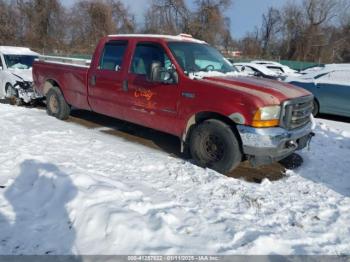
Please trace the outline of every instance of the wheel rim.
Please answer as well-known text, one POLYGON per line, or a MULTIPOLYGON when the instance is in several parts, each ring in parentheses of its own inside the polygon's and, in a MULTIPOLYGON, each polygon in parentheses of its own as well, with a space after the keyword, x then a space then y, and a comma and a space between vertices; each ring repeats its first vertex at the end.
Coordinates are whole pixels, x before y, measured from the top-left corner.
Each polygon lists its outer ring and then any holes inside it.
POLYGON ((54 95, 50 97, 49 101, 49 105, 51 112, 55 114, 58 113, 59 108, 58 105, 58 101, 56 97, 56 95, 55 97, 54 95))
POLYGON ((205 157, 209 163, 214 163, 219 161, 223 159, 225 151, 225 147, 223 142, 221 138, 218 136, 214 134, 209 134, 205 139, 203 145, 204 145, 203 150, 204 148, 203 152, 205 153, 205 157))

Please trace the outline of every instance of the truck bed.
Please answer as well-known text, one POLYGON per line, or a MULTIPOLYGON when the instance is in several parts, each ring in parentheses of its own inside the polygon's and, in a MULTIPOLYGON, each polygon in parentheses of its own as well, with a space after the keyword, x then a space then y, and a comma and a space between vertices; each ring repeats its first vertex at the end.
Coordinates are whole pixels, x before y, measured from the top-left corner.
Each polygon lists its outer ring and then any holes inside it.
POLYGON ((65 100, 71 105, 83 109, 90 110, 90 107, 88 103, 87 80, 87 75, 88 75, 90 60, 61 57, 41 56, 38 60, 34 62, 35 66, 33 66, 33 78, 35 88, 40 94, 45 95, 46 91, 45 86, 46 81, 65 89, 65 100))

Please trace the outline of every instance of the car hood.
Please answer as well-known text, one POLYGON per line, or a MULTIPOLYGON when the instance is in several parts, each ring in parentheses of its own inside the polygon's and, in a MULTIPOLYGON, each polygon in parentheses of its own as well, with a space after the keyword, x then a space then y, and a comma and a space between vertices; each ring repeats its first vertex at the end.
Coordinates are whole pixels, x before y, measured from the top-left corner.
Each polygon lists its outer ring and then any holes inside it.
POLYGON ((33 80, 32 74, 32 70, 30 69, 9 69, 8 71, 14 76, 15 80, 19 81, 23 81, 32 82, 33 80))
POLYGON ((208 83, 213 84, 216 86, 240 92, 246 93, 253 96, 257 97, 261 99, 265 105, 270 105, 281 104, 283 101, 299 97, 311 95, 311 93, 303 89, 290 84, 278 81, 253 77, 235 76, 237 77, 227 76, 220 76, 218 77, 205 77, 198 80, 208 83))

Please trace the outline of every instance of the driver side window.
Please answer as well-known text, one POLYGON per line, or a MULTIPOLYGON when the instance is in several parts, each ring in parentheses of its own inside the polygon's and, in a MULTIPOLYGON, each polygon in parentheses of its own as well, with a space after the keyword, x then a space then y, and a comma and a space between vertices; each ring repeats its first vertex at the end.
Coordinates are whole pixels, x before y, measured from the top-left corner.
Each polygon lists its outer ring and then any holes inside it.
POLYGON ((161 67, 168 68, 171 66, 171 62, 167 55, 162 47, 156 44, 150 43, 141 43, 136 46, 132 61, 130 72, 135 74, 142 75, 150 75, 151 65, 154 62, 160 62, 161 67))

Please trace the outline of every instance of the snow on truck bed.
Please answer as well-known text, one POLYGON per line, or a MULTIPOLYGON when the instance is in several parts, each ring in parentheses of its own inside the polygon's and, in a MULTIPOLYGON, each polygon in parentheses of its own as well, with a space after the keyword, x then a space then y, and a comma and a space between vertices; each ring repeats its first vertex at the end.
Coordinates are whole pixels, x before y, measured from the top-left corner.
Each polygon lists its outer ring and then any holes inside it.
POLYGON ((276 182, 265 180, 260 184, 254 184, 223 176, 213 171, 200 168, 180 159, 172 157, 161 151, 153 149, 102 133, 97 129, 90 129, 71 123, 60 121, 46 115, 43 110, 13 107, 0 104, 0 254, 273 254, 350 254, 350 124, 318 120, 317 137, 313 140, 310 152, 302 152, 305 164, 295 171, 287 171, 286 177, 276 182))

